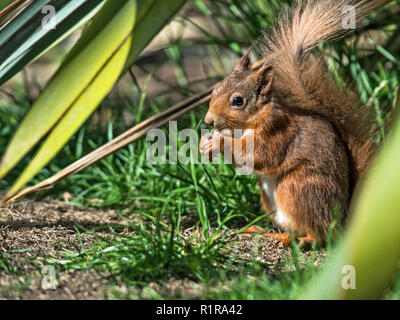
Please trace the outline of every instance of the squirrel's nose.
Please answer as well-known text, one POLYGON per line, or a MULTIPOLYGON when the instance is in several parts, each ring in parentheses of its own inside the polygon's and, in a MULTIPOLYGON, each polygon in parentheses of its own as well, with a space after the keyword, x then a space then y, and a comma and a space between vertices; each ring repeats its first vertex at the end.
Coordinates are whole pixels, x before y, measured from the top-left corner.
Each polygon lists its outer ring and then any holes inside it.
POLYGON ((214 115, 213 113, 209 111, 209 113, 208 111, 205 117, 205 120, 206 124, 213 126, 214 126, 216 119, 215 113, 214 115))

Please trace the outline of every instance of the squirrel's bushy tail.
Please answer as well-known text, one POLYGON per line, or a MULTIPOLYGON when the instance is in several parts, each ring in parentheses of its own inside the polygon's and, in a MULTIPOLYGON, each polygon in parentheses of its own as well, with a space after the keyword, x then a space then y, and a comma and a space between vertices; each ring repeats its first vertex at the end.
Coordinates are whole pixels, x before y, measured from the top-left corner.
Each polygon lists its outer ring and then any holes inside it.
POLYGON ((360 101, 357 95, 348 92, 338 86, 335 81, 327 77, 327 69, 321 56, 310 54, 320 42, 335 39, 353 30, 346 29, 346 18, 349 13, 347 6, 351 6, 356 14, 356 24, 376 7, 372 1, 326 0, 309 0, 307 1, 300 1, 292 7, 283 10, 272 30, 265 32, 261 43, 263 54, 272 64, 275 72, 274 79, 276 91, 286 99, 288 105, 320 114, 330 120, 337 129, 348 149, 352 174, 352 182, 356 182, 359 176, 365 169, 376 148, 375 138, 371 136, 371 130, 374 120, 365 107, 360 106, 360 101))

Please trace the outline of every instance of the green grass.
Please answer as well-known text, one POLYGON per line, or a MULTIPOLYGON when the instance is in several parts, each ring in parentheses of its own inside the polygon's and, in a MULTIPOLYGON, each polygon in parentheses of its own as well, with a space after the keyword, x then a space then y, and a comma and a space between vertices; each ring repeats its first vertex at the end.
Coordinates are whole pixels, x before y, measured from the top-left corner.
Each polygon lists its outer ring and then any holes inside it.
MULTIPOLYGON (((235 253, 232 232, 259 218, 257 224, 268 229, 272 222, 260 211, 258 187, 254 176, 236 176, 233 166, 204 164, 150 164, 146 162, 146 153, 149 143, 142 139, 62 182, 50 191, 42 192, 39 196, 59 197, 65 190, 72 194, 72 205, 115 208, 120 216, 127 221, 129 227, 111 226, 105 228, 112 237, 104 235, 104 228, 87 230, 81 228, 79 232, 96 235, 98 241, 92 247, 66 251, 62 259, 44 258, 60 270, 94 270, 107 272, 114 276, 110 281, 122 282, 129 286, 146 288, 150 282, 164 282, 171 278, 190 279, 203 285, 205 289, 200 298, 219 299, 285 299, 294 298, 302 286, 316 271, 313 257, 306 259, 295 249, 284 264, 285 271, 273 271, 255 258, 244 260, 235 253), (194 225, 193 233, 183 234, 181 230, 194 225)), ((240 56, 242 50, 259 37, 261 28, 267 27, 282 1, 233 1, 223 0, 211 1, 193 0, 191 10, 195 15, 207 18, 222 36, 213 36, 187 15, 178 18, 182 23, 200 30, 206 37, 202 40, 181 40, 179 35, 171 40, 159 65, 151 67, 145 64, 140 68, 149 72, 160 67, 169 60, 174 62, 177 85, 170 84, 166 79, 157 79, 170 89, 156 96, 147 96, 146 89, 138 86, 133 73, 129 90, 108 96, 98 112, 109 114, 105 125, 99 126, 93 121, 89 121, 50 164, 31 183, 43 180, 126 129, 123 112, 130 112, 137 122, 175 102, 171 97, 173 92, 183 98, 207 86, 209 79, 220 79, 232 69, 232 55, 240 56), (199 84, 190 83, 184 70, 185 48, 204 47, 204 67, 207 77, 199 84)), ((368 19, 370 24, 377 23, 391 40, 385 43, 372 43, 371 49, 360 50, 360 33, 351 42, 344 40, 321 48, 331 53, 329 61, 336 80, 341 83, 349 80, 361 94, 363 102, 368 103, 376 115, 377 125, 382 127, 389 114, 399 86, 400 66, 400 48, 393 45, 399 38, 399 15, 385 10, 380 14, 368 19)), ((1 154, 29 104, 22 86, 16 86, 12 103, 0 102, 0 151, 1 154)), ((178 129, 193 128, 200 134, 207 105, 178 120, 178 129)), ((5 189, 27 162, 29 157, 6 180, 0 181, 0 188, 5 189)), ((396 281, 392 290, 388 291, 386 299, 399 299, 400 281, 396 281)), ((7 256, 0 256, 0 268, 8 271, 7 256)), ((115 293, 116 298, 132 298, 132 296, 115 293)), ((168 128, 163 128, 168 138, 168 128)), ((153 298, 163 298, 154 293, 153 298)), ((382 130, 382 140, 386 133, 382 130)), ((144 298, 140 294, 134 298, 144 298)), ((314 249, 316 255, 320 252, 314 249)))
POLYGON ((4 270, 7 273, 11 273, 15 272, 15 269, 9 261, 10 258, 9 257, 7 254, 0 253, 0 270, 4 270))

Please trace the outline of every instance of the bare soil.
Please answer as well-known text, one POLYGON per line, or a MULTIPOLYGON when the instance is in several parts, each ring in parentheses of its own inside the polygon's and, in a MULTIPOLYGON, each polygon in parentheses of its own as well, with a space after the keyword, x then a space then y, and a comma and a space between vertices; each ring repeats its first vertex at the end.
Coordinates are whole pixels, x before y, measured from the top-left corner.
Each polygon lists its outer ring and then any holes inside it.
MULTIPOLYGON (((4 266, 0 265, 0 299, 103 299, 113 297, 118 293, 117 297, 128 297, 135 298, 131 291, 126 289, 123 284, 110 287, 106 275, 94 271, 86 272, 58 272, 57 277, 57 289, 43 290, 40 259, 35 259, 35 264, 31 263, 32 259, 45 255, 59 257, 64 249, 73 250, 79 247, 89 248, 97 239, 92 234, 81 233, 81 240, 77 234, 78 226, 90 228, 112 224, 124 224, 114 210, 104 210, 92 208, 82 208, 70 205, 61 201, 47 201, 23 200, 0 208, 0 264, 5 254, 6 267, 12 272, 6 272, 4 266)), ((288 249, 271 239, 249 235, 242 234, 236 248, 238 254, 246 258, 256 254, 259 260, 271 265, 271 268, 288 258, 288 249)), ((187 279, 181 280, 171 279, 164 283, 150 283, 146 290, 159 293, 163 296, 195 298, 202 292, 202 285, 187 279)), ((146 292, 142 292, 141 297, 146 296, 146 292)))

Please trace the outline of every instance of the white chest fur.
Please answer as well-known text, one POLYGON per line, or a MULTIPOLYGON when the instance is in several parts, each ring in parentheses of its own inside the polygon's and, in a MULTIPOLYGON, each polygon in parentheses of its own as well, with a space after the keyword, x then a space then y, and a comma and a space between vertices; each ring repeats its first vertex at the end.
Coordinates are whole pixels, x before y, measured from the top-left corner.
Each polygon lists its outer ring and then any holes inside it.
POLYGON ((269 206, 272 210, 277 210, 276 199, 275 190, 276 180, 276 176, 274 175, 262 175, 264 176, 260 176, 260 181, 262 190, 267 199, 269 206))
POLYGON ((267 199, 268 204, 272 211, 276 211, 274 217, 277 224, 284 228, 290 228, 291 222, 287 215, 284 211, 280 209, 276 201, 276 175, 259 175, 262 190, 264 195, 267 199))

